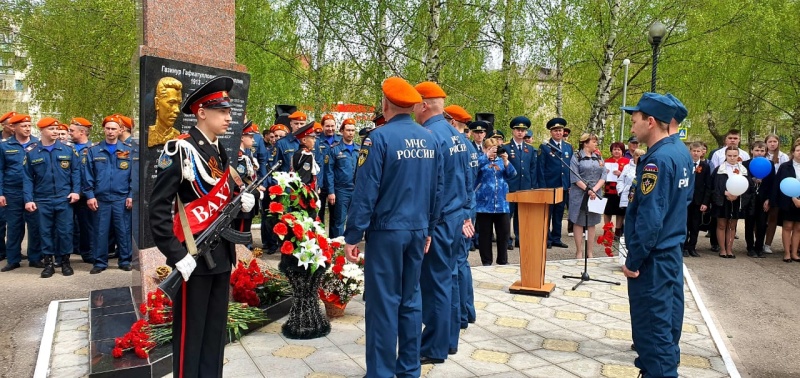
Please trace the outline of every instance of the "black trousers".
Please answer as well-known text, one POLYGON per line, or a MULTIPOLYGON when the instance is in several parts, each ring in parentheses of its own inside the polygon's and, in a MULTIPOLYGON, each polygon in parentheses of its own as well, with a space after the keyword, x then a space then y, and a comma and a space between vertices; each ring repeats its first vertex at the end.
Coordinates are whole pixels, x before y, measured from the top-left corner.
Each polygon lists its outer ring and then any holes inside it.
POLYGON ((477 213, 477 219, 479 238, 479 252, 481 259, 482 265, 491 265, 493 259, 492 250, 492 229, 493 225, 496 236, 497 244, 497 257, 496 261, 498 265, 504 265, 508 263, 508 258, 507 249, 510 231, 510 224, 509 220, 510 216, 508 213, 477 213))
POLYGON ((188 282, 183 283, 180 294, 173 303, 174 320, 173 325, 173 377, 178 378, 211 377, 222 377, 224 350, 227 335, 226 331, 229 295, 229 284, 231 272, 227 271, 219 274, 205 275, 192 275, 188 282))
POLYGON ((768 213, 763 211, 763 206, 764 200, 756 198, 754 205, 753 214, 745 217, 745 238, 748 251, 763 252, 764 241, 766 234, 768 213))
POLYGON ((262 202, 261 213, 261 230, 260 230, 262 245, 264 250, 276 250, 278 247, 278 240, 277 235, 274 234, 273 229, 279 220, 268 211, 270 202, 269 196, 265 196, 265 198, 262 202))
POLYGON ((695 250, 699 233, 700 225, 702 221, 702 213, 700 210, 700 205, 692 204, 688 205, 687 214, 687 239, 684 246, 684 249, 689 250, 695 250))
POLYGON ((715 246, 719 246, 719 242, 718 242, 716 234, 717 224, 717 218, 713 216, 712 216, 709 224, 710 244, 712 247, 715 246))

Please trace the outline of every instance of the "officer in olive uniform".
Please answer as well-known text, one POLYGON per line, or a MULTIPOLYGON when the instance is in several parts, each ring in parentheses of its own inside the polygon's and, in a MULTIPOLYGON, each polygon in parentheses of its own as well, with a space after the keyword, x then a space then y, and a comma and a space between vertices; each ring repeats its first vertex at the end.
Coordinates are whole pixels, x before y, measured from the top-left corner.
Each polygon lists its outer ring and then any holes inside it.
POLYGON ((411 115, 414 105, 422 101, 420 94, 402 78, 394 77, 384 80, 382 108, 388 123, 373 130, 363 141, 359 155, 355 192, 348 213, 345 231, 346 252, 348 260, 356 262, 359 252, 356 246, 367 232, 365 268, 366 377, 419 377, 421 373, 420 357, 421 303, 420 273, 424 254, 427 250, 437 220, 431 217, 441 209, 442 184, 438 179, 444 176, 442 161, 434 148, 437 142, 432 134, 413 121, 411 115), (407 201, 411 195, 415 200, 407 201))
POLYGON ((30 267, 45 268, 41 260, 41 238, 39 232, 39 224, 38 213, 26 211, 24 207, 23 188, 23 161, 26 153, 36 148, 39 142, 38 138, 31 136, 31 119, 29 115, 23 114, 17 114, 10 118, 9 122, 14 125, 14 136, 4 142, 0 143, 0 207, 5 207, 5 218, 7 222, 7 239, 6 248, 7 265, 0 270, 4 272, 19 268, 22 256, 21 245, 27 225, 28 235, 27 255, 30 267))
POLYGON ((118 267, 123 270, 130 271, 132 258, 131 241, 131 220, 132 198, 131 178, 132 148, 117 138, 121 135, 122 120, 117 114, 105 117, 102 123, 106 139, 88 148, 86 155, 82 157, 82 189, 87 199, 87 205, 91 211, 96 212, 93 216, 94 244, 94 265, 89 274, 99 274, 108 267, 109 251, 109 231, 113 228, 119 250, 118 267))
MULTIPOLYGON (((540 144, 538 162, 538 180, 539 186, 549 188, 563 188, 564 199, 569 198, 570 175, 569 163, 573 153, 573 147, 563 139, 563 131, 568 122, 562 118, 554 118, 547 122, 546 127, 550 132, 551 137, 547 142, 540 144)), ((548 235, 547 248, 554 246, 564 248, 568 247, 561 239, 563 218, 566 202, 566 201, 550 205, 550 231, 548 235)))
POLYGON ((677 377, 679 358, 677 341, 673 330, 682 328, 682 317, 676 317, 676 312, 682 311, 684 304, 683 295, 682 252, 681 247, 686 235, 687 200, 694 188, 689 184, 693 161, 684 154, 686 147, 668 135, 668 124, 673 120, 676 109, 674 102, 662 95, 654 93, 644 93, 637 106, 622 108, 632 115, 632 132, 641 142, 650 146, 647 153, 640 157, 635 180, 626 214, 626 222, 629 226, 624 229, 628 253, 623 272, 627 278, 633 340, 639 356, 634 362, 644 377, 677 377))
POLYGON ((347 211, 351 201, 355 184, 354 180, 358 155, 360 151, 360 146, 354 142, 355 126, 355 119, 349 118, 343 121, 340 130, 343 135, 340 141, 334 142, 330 147, 324 159, 324 170, 326 177, 324 181, 325 187, 322 192, 329 194, 321 200, 327 202, 334 201, 333 209, 330 219, 331 224, 329 237, 333 238, 343 235, 347 211))
MULTIPOLYGON (((197 125, 175 140, 167 142, 157 164, 158 168, 149 206, 151 229, 156 246, 167 258, 167 264, 180 272, 184 279, 180 295, 174 301, 173 342, 173 375, 177 377, 222 376, 231 269, 236 260, 234 244, 222 239, 211 253, 217 266, 210 270, 203 259, 196 262, 182 242, 184 238, 184 228, 177 224, 181 216, 176 212, 173 218, 173 202, 179 199, 185 207, 202 206, 203 211, 214 213, 216 206, 207 206, 217 194, 230 200, 235 184, 230 180, 222 180, 228 173, 229 159, 216 134, 224 124, 231 121, 231 103, 228 93, 233 86, 233 78, 222 76, 213 79, 197 89, 187 97, 181 107, 183 114, 195 114, 197 125), (192 156, 191 163, 184 163, 184 156, 192 156)), ((209 225, 186 211, 192 232, 196 236, 209 225)), ((255 201, 251 194, 248 199, 243 198, 242 211, 251 211, 255 201)))
MULTIPOLYGON (((513 131, 513 138, 507 143, 504 146, 509 155, 509 160, 517 172, 516 176, 508 180, 509 192, 513 192, 537 188, 537 158, 538 154, 536 148, 529 144, 523 141, 526 131, 531 127, 531 122, 526 116, 518 116, 511 120, 510 125, 513 131)), ((509 239, 508 249, 511 250, 515 247, 519 247, 520 232, 519 227, 519 219, 518 207, 516 203, 509 203, 510 213, 513 218, 513 227, 516 240, 512 245, 512 239, 509 239)), ((521 232, 530 232, 530 230, 524 230, 521 232)))
POLYGON ((58 140, 59 121, 54 118, 47 117, 40 120, 37 125, 40 129, 42 138, 38 146, 27 152, 23 165, 23 194, 26 210, 38 212, 44 265, 44 269, 41 273, 41 278, 50 278, 54 273, 54 263, 56 258, 60 259, 62 275, 69 276, 73 274, 69 259, 72 248, 73 216, 71 203, 78 202, 81 182, 79 157, 73 148, 65 145, 58 140))

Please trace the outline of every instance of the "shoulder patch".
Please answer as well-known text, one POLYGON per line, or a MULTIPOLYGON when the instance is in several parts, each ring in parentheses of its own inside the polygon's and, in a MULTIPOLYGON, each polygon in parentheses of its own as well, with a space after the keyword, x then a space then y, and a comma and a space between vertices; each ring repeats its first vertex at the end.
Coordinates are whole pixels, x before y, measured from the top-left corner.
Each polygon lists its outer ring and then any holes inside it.
POLYGON ((658 177, 657 173, 650 171, 652 172, 644 172, 642 175, 641 187, 641 191, 643 195, 647 195, 653 191, 657 183, 658 177))
POLYGON ((359 151, 358 161, 357 164, 359 167, 363 165, 365 162, 367 158, 369 153, 369 149, 364 148, 359 151))
POLYGON ((655 164, 651 163, 647 164, 643 167, 643 172, 649 172, 656 173, 658 172, 658 168, 655 164))
POLYGON ((366 137, 362 142, 362 146, 365 147, 371 146, 372 143, 369 137, 366 137))
POLYGON ((328 164, 329 162, 329 155, 325 155, 324 160, 324 164, 328 164))
POLYGON ((173 159, 169 156, 165 154, 162 154, 159 158, 157 162, 157 164, 158 168, 162 169, 162 170, 167 168, 172 165, 173 161, 173 159))

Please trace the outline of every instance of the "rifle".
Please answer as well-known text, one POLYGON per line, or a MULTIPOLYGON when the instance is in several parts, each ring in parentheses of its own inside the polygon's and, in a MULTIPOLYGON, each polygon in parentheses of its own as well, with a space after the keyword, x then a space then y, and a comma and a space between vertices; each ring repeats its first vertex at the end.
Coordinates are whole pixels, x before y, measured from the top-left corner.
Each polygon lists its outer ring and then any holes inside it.
MULTIPOLYGON (((248 193, 253 194, 262 183, 281 165, 281 161, 277 161, 270 169, 265 176, 252 182, 238 195, 220 211, 220 213, 213 223, 197 237, 195 241, 198 253, 194 256, 196 260, 202 257, 205 261, 209 269, 214 269, 216 265, 211 254, 212 251, 218 246, 220 238, 224 239, 235 244, 245 244, 250 241, 250 232, 241 232, 234 230, 230 227, 232 221, 241 210, 241 203, 243 194, 248 193)), ((177 269, 173 269, 171 273, 157 286, 172 300, 177 296, 179 288, 183 282, 182 276, 177 269)))

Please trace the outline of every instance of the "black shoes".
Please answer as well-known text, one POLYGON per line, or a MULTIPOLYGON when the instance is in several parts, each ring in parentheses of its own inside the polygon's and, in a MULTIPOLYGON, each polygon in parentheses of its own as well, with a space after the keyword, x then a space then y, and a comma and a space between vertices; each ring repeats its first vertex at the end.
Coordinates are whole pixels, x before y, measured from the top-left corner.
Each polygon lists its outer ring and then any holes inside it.
POLYGON ((720 246, 718 245, 712 245, 711 247, 711 251, 715 252, 719 252, 720 250, 720 246))
POLYGON ((15 269, 19 268, 22 266, 18 263, 13 263, 15 264, 8 264, 0 270, 0 272, 6 272, 11 271, 15 269))
POLYGON ((420 363, 421 365, 430 364, 437 364, 444 363, 444 359, 439 359, 422 356, 421 358, 420 356, 420 363))
POLYGON ((45 268, 45 264, 43 262, 39 261, 32 261, 30 262, 29 263, 29 267, 39 268, 41 269, 45 268))
POLYGON ((546 247, 547 249, 551 249, 552 248, 552 244, 551 243, 547 243, 546 247))
POLYGON ((448 353, 449 355, 453 355, 457 354, 458 350, 457 348, 449 348, 448 353))
POLYGON ((694 257, 700 257, 700 256, 695 249, 689 249, 688 252, 689 256, 694 257))
POLYGON ((44 268, 40 275, 41 278, 48 278, 52 277, 55 272, 55 270, 53 260, 53 256, 51 255, 47 255, 44 259, 44 268))
POLYGON ((564 248, 570 248, 565 243, 561 242, 556 242, 551 244, 555 247, 564 248))
POLYGON ((507 250, 512 251, 510 250, 514 250, 514 247, 510 242, 507 247, 507 250))
POLYGON ((684 249, 683 252, 683 257, 689 257, 689 254, 688 250, 684 249))
POLYGON ((118 267, 120 268, 118 269, 125 271, 131 271, 132 269, 130 265, 123 265, 118 267))
POLYGON ((61 271, 63 276, 70 276, 74 274, 74 272, 72 268, 71 267, 70 262, 68 258, 64 258, 63 260, 62 258, 61 271))
POLYGON ((89 274, 98 274, 104 271, 105 269, 106 268, 94 267, 90 270, 89 274))

